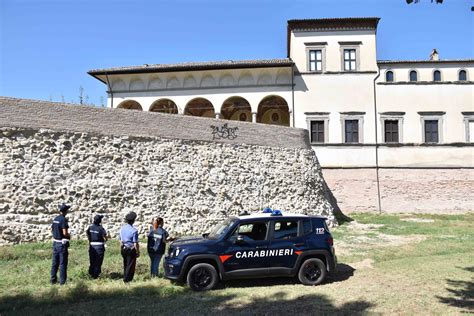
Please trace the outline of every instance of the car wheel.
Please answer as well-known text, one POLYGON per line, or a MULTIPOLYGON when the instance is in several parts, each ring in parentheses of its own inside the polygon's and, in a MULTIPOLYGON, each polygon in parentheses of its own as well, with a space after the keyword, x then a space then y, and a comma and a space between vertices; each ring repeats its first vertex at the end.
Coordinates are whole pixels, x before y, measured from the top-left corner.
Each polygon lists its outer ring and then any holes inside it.
POLYGON ((213 289, 216 285, 218 281, 218 275, 216 269, 212 265, 205 263, 200 263, 192 266, 187 275, 187 283, 192 290, 197 291, 205 291, 213 289))
POLYGON ((304 261, 299 270, 298 277, 299 281, 303 284, 308 285, 318 285, 323 282, 326 276, 327 272, 326 267, 323 261, 319 259, 315 258, 311 258, 304 261))

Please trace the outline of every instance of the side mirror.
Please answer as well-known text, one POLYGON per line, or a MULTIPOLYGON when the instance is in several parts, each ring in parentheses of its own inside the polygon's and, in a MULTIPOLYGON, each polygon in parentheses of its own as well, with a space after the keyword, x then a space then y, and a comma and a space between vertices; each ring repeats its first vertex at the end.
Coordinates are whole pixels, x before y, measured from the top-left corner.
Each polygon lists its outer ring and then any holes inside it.
POLYGON ((242 235, 238 235, 235 242, 237 244, 243 244, 244 242, 244 236, 242 235))

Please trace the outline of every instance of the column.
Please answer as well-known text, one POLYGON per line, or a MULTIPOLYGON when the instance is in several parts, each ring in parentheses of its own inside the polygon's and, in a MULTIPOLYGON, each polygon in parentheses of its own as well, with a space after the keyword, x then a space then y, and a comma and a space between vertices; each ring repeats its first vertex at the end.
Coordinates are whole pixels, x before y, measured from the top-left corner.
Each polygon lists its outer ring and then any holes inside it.
POLYGON ((220 119, 221 117, 221 113, 217 113, 219 112, 215 113, 215 117, 216 119, 220 119))
POLYGON ((252 122, 255 123, 257 122, 257 112, 252 112, 252 122))
POLYGON ((293 113, 290 109, 289 114, 289 125, 290 127, 294 127, 293 124, 293 113))

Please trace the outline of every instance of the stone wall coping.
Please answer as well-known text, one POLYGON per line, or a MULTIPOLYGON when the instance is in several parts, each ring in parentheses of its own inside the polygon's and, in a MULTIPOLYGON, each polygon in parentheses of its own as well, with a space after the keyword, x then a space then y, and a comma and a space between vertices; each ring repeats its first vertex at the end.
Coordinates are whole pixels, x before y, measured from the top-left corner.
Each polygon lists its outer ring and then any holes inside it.
POLYGON ((6 97, 0 97, 0 127, 16 127, 28 129, 46 129, 60 131, 77 132, 107 135, 139 137, 158 137, 170 139, 180 139, 231 144, 241 144, 300 149, 311 149, 307 130, 299 128, 286 127, 254 123, 178 115, 138 111, 134 110, 103 108, 74 104, 35 100, 6 97), (217 133, 213 134, 213 127, 222 128, 226 123, 229 129, 237 128, 233 139, 223 138, 217 133))

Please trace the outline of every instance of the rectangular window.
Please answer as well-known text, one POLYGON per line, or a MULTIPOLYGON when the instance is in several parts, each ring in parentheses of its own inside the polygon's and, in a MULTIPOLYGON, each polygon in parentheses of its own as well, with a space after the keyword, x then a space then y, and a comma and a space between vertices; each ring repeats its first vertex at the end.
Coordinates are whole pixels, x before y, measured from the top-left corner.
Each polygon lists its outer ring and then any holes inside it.
POLYGON ((275 223, 274 230, 274 234, 273 239, 288 239, 292 238, 297 237, 298 233, 298 221, 276 221, 275 223))
POLYGON ((439 141, 438 121, 439 120, 426 120, 424 121, 425 127, 425 143, 438 143, 439 141))
POLYGON ((309 53, 309 70, 312 71, 322 71, 322 50, 310 50, 309 53))
POLYGON ((324 121, 322 120, 314 120, 310 122, 310 128, 311 142, 314 143, 324 143, 325 139, 324 131, 325 131, 324 121))
POLYGON ((239 235, 243 236, 245 241, 249 242, 254 241, 266 240, 267 226, 268 228, 268 222, 256 222, 254 223, 248 223, 242 224, 234 231, 233 236, 235 238, 239 235))
POLYGON ((474 143, 474 120, 470 120, 469 122, 468 120, 468 142, 474 143))
POLYGON ((344 49, 344 70, 347 71, 355 71, 356 69, 356 49, 344 49))
POLYGON ((303 222, 303 233, 304 235, 308 234, 312 232, 312 227, 310 219, 304 219, 303 222))
POLYGON ((345 130, 345 143, 358 143, 359 141, 359 120, 345 120, 344 124, 345 130))
POLYGON ((399 141, 399 121, 397 120, 386 120, 384 121, 385 141, 387 143, 398 143, 399 141))

